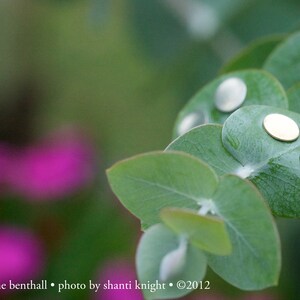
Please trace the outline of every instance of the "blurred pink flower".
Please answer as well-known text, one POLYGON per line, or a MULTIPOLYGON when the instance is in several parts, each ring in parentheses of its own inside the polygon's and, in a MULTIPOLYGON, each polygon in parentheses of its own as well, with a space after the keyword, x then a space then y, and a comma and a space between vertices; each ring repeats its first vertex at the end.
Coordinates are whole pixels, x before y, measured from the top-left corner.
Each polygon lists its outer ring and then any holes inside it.
POLYGON ((44 249, 40 241, 31 232, 24 229, 8 226, 0 226, 0 283, 8 283, 10 279, 13 283, 24 283, 35 279, 41 275, 44 267, 44 249))
POLYGON ((0 164, 5 166, 4 172, 0 174, 3 178, 2 182, 6 179, 6 184, 10 190, 31 200, 45 200, 61 198, 68 195, 91 182, 95 175, 95 154, 90 143, 79 134, 72 132, 61 132, 38 144, 16 150, 11 147, 11 156, 7 155, 7 149, 0 147, 0 164))
POLYGON ((134 268, 130 263, 125 260, 117 260, 108 263, 101 269, 98 278, 94 283, 99 283, 103 284, 108 282, 108 280, 113 284, 117 283, 118 284, 123 283, 125 284, 131 282, 131 289, 106 289, 100 288, 93 298, 93 299, 98 300, 142 300, 144 299, 141 291, 134 288, 136 277, 135 273, 134 268))

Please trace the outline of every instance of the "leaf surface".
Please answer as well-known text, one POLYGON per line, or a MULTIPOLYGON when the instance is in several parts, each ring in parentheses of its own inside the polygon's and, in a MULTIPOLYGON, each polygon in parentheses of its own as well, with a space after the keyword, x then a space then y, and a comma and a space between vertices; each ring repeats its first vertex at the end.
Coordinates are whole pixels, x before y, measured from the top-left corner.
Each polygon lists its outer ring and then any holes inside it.
MULTIPOLYGON (((141 238, 137 251, 136 258, 136 263, 138 276, 140 283, 148 284, 146 283, 155 284, 156 282, 163 283, 159 279, 161 261, 166 255, 177 248, 179 244, 179 239, 177 235, 163 225, 157 224, 148 229, 141 238)), ((203 279, 205 275, 207 265, 206 256, 198 249, 191 245, 188 245, 184 267, 182 271, 171 279, 165 282, 164 281, 165 287, 152 292, 148 289, 143 290, 146 299, 164 299, 179 298, 193 291, 187 288, 181 290, 176 287, 176 282, 180 280, 187 281, 199 281, 203 279), (173 286, 168 285, 173 282, 173 286)))
POLYGON ((173 136, 176 137, 199 125, 209 123, 217 123, 222 124, 230 115, 230 113, 225 113, 218 110, 215 106, 215 96, 217 89, 221 83, 230 78, 238 78, 244 81, 247 88, 247 92, 245 100, 242 106, 253 105, 266 105, 283 108, 288 108, 288 102, 286 94, 280 83, 270 74, 264 71, 254 70, 246 70, 223 75, 214 80, 203 88, 190 100, 180 112, 175 123, 173 136))

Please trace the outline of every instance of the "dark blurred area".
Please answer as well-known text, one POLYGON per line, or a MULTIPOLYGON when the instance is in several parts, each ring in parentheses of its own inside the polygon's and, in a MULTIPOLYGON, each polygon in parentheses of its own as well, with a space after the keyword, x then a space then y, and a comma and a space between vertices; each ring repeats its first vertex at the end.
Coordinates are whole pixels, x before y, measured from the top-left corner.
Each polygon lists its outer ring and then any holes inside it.
MULTIPOLYGON (((3 0, 0 4, 0 235, 0 283, 48 280, 47 290, 0 290, 0 298, 7 299, 143 299, 139 292, 126 294, 95 292, 85 289, 67 289, 58 294, 57 287, 59 282, 82 283, 91 280, 134 280, 134 255, 140 232, 138 222, 121 206, 108 187, 104 170, 119 160, 142 152, 164 149, 170 141, 174 121, 180 109, 198 89, 217 75, 220 67, 248 43, 255 39, 266 35, 293 32, 299 28, 300 1, 296 0, 121 0, 38 0, 3 0), (50 282, 56 285, 50 288, 50 282)), ((209 272, 208 277, 213 288, 208 293, 194 293, 185 299, 298 299, 299 265, 297 258, 299 251, 299 221, 280 220, 279 225, 283 243, 283 273, 278 287, 259 293, 240 292, 209 272)))

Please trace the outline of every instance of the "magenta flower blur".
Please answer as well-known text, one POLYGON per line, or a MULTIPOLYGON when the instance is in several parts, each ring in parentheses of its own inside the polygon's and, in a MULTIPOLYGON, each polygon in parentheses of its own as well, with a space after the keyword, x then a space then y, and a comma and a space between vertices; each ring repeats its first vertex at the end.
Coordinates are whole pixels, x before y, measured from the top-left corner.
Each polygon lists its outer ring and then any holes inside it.
POLYGON ((38 278, 42 273, 44 266, 44 250, 42 245, 38 238, 29 231, 15 227, 5 226, 0 226, 0 283, 8 283, 10 279, 14 283, 24 283, 38 278))
POLYGON ((90 143, 81 136, 72 132, 64 132, 53 136, 49 139, 41 143, 15 151, 15 154, 10 159, 10 165, 6 178, 9 189, 31 200, 44 200, 55 199, 67 196, 92 181, 95 175, 95 155, 90 143))
POLYGON ((133 265, 125 260, 117 260, 107 263, 100 271, 100 273, 96 283, 100 283, 103 284, 109 281, 113 284, 119 284, 123 283, 125 284, 131 282, 133 287, 130 289, 100 289, 92 299, 99 300, 143 300, 142 292, 134 288, 134 285, 136 278, 137 280, 133 265))

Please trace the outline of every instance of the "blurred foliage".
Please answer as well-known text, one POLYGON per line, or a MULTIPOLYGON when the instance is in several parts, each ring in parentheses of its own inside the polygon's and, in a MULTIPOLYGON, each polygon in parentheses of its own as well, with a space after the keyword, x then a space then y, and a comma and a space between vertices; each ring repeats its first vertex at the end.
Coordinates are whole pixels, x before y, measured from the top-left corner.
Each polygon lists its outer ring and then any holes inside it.
MULTIPOLYGON (((142 152, 164 148, 170 142, 172 127, 177 113, 188 99, 204 84, 214 77, 221 65, 237 52, 249 41, 267 34, 289 32, 299 27, 299 0, 237 0, 214 0, 201 2, 216 18, 214 25, 217 29, 208 36, 199 39, 198 31, 170 5, 170 1, 158 0, 115 0, 65 1, 51 0, 8 0, 0 2, 0 140, 19 145, 31 143, 37 136, 42 136, 53 129, 70 124, 81 126, 96 142, 100 162, 98 184, 90 189, 61 202, 38 205, 29 204, 10 196, 3 196, 0 203, 1 222, 9 222, 30 226, 42 236, 48 248, 49 260, 48 278, 59 281, 64 277, 79 281, 94 276, 96 269, 106 258, 120 255, 133 257, 137 233, 136 224, 131 222, 108 190, 103 171, 115 161, 142 152)), ((230 289, 221 281, 218 285, 229 294, 238 292, 230 289)), ((291 285, 288 272, 283 280, 291 285)), ((70 294, 71 299, 75 299, 75 294, 70 294)), ((293 270, 297 279, 297 270, 293 270)), ((81 300, 83 295, 76 295, 81 300)))

